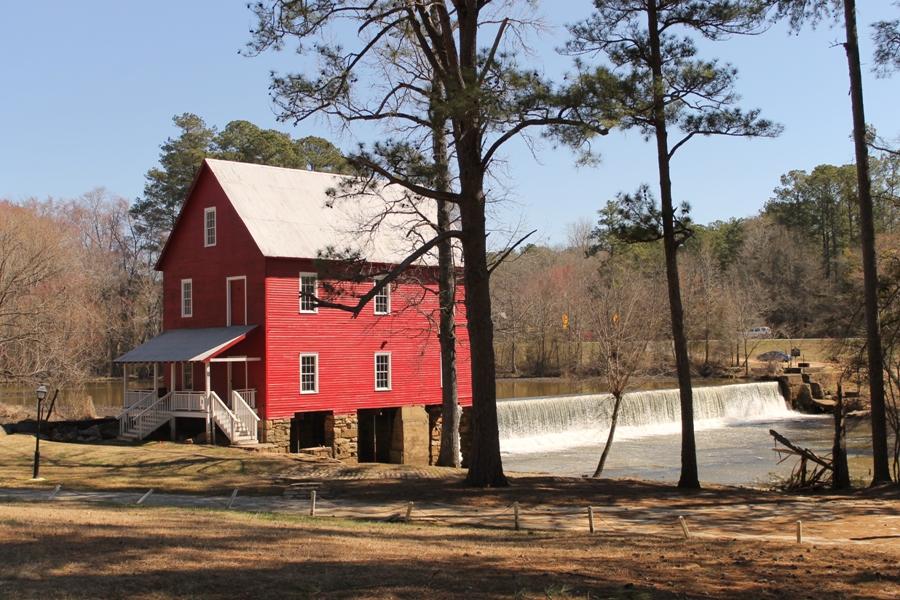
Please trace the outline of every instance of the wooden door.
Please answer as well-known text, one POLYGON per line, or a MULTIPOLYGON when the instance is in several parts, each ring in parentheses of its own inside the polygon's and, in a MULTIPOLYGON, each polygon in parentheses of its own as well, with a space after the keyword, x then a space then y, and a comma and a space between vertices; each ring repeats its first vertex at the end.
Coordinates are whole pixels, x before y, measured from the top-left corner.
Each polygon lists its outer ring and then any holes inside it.
POLYGON ((240 278, 228 278, 228 299, 227 304, 229 313, 227 316, 227 325, 247 325, 246 286, 246 279, 242 277, 240 278))

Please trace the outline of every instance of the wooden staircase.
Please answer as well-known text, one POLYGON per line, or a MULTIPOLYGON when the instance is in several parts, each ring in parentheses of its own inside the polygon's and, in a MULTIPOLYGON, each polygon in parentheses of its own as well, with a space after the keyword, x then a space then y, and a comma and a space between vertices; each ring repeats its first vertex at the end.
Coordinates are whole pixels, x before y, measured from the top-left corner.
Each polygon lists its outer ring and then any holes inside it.
POLYGON ((149 394, 125 409, 118 417, 120 427, 119 439, 131 441, 141 441, 175 416, 205 418, 210 415, 214 424, 226 435, 232 445, 239 446, 254 446, 258 444, 258 427, 259 417, 238 392, 232 392, 230 408, 214 391, 203 397, 197 410, 184 411, 184 402, 178 396, 179 392, 171 392, 159 398, 155 398, 149 394))

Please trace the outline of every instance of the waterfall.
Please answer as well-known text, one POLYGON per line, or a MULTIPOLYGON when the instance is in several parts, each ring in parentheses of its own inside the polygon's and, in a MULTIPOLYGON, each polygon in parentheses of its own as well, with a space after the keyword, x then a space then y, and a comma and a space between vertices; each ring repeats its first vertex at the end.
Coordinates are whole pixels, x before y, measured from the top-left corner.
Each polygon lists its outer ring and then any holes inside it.
MULTIPOLYGON (((581 394, 562 396, 504 400, 497 402, 501 447, 505 453, 529 453, 537 451, 558 450, 585 445, 599 445, 605 442, 614 401, 610 394, 581 394)), ((695 429, 700 430, 747 422, 775 420, 796 416, 788 408, 776 382, 767 382, 694 388, 695 429)), ((680 406, 678 389, 630 392, 623 397, 616 433, 616 439, 675 433, 680 432, 680 406)))

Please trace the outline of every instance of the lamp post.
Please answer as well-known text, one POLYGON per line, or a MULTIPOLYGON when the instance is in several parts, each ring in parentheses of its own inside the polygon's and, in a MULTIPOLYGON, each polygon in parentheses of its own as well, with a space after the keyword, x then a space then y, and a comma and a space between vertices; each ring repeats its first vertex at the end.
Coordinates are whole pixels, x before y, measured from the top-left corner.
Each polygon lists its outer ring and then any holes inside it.
POLYGON ((36 390, 37 406, 37 424, 35 438, 35 447, 33 471, 33 479, 39 479, 40 453, 39 443, 40 441, 40 428, 42 417, 42 402, 46 399, 48 391, 46 385, 40 384, 36 390))

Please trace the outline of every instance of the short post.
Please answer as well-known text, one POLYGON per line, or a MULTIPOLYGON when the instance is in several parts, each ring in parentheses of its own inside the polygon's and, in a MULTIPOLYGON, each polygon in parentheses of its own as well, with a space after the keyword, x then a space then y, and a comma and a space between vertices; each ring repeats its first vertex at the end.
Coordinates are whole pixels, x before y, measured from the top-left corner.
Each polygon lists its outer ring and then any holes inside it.
POLYGON ((690 539, 690 532, 688 526, 684 517, 679 515, 678 519, 685 539, 690 539))
POLYGON ((802 543, 802 536, 803 530, 802 521, 797 519, 796 524, 796 541, 798 544, 802 543))
POLYGON ((56 497, 59 492, 61 488, 61 484, 57 484, 53 490, 50 494, 48 498, 48 500, 52 500, 56 497))
POLYGON ((588 514, 589 532, 594 535, 595 532, 594 517, 594 510, 593 506, 588 506, 588 514))
POLYGON ((147 498, 152 494, 154 490, 151 488, 145 493, 137 500, 136 504, 140 505, 144 503, 147 498))
POLYGON ((234 488, 233 492, 227 505, 227 509, 231 509, 234 502, 238 494, 238 488, 234 488))
POLYGON ((514 528, 516 531, 520 530, 519 507, 518 501, 513 503, 514 515, 514 528))
POLYGON ((312 489, 314 490, 310 490, 309 511, 309 515, 313 517, 316 516, 316 490, 312 489))
POLYGON ((405 518, 405 523, 409 523, 411 521, 411 517, 414 503, 411 500, 407 505, 406 513, 405 518))

